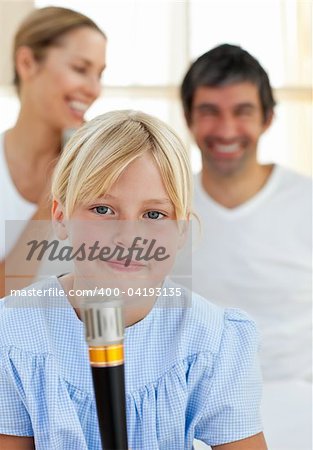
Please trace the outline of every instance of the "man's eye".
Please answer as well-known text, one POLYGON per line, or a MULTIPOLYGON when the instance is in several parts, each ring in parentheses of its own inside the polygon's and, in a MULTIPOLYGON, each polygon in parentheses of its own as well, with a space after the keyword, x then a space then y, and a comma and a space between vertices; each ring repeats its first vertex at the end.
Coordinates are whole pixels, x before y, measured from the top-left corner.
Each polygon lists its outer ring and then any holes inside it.
POLYGON ((249 117, 253 115, 254 111, 254 109, 250 107, 242 107, 244 108, 240 108, 236 111, 236 115, 239 117, 249 117))
POLYGON ((101 215, 109 215, 113 214, 113 212, 109 207, 102 205, 100 206, 94 207, 92 210, 98 214, 101 215))
POLYGON ((144 215, 150 219, 154 219, 155 220, 160 219, 166 216, 162 213, 158 211, 149 211, 149 212, 144 215))
POLYGON ((209 105, 201 105, 196 108, 195 107, 195 111, 200 117, 213 116, 217 116, 218 114, 218 110, 215 108, 209 105))

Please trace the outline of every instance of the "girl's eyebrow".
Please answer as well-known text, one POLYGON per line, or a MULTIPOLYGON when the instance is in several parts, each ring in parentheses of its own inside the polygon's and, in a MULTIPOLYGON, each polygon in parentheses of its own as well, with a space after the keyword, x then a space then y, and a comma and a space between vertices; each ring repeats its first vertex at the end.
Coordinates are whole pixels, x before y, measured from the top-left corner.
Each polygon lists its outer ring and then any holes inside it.
MULTIPOLYGON (((172 201, 168 198, 157 198, 153 199, 147 199, 142 202, 143 205, 154 203, 153 204, 165 205, 170 206, 172 207, 173 205, 172 201)), ((119 200, 119 198, 109 194, 107 194, 100 198, 103 200, 119 200)))

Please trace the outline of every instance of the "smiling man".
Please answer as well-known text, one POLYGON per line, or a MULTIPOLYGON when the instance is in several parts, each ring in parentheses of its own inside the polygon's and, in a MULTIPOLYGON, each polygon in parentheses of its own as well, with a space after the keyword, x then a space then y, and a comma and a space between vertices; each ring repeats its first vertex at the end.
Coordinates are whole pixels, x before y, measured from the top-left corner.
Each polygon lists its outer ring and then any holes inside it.
MULTIPOLYGON (((224 44, 209 51, 200 57, 192 64, 183 81, 181 92, 184 111, 188 126, 201 152, 202 160, 202 171, 195 179, 194 207, 201 220, 201 237, 197 235, 196 246, 193 256, 193 290, 226 306, 239 307, 249 312, 256 321, 261 332, 261 360, 265 381, 304 382, 308 387, 311 376, 311 270, 312 250, 311 235, 312 185, 311 180, 275 164, 261 165, 256 157, 259 139, 272 123, 275 102, 267 74, 256 59, 240 47, 224 44)), ((309 411, 303 411, 302 405, 293 404, 290 408, 290 416, 309 417, 309 411)), ((286 419, 288 404, 285 398, 283 414, 286 419)), ((275 438, 273 446, 282 442, 275 438)), ((297 443, 296 447, 308 448, 297 443)), ((282 402, 276 401, 277 407, 282 402)))

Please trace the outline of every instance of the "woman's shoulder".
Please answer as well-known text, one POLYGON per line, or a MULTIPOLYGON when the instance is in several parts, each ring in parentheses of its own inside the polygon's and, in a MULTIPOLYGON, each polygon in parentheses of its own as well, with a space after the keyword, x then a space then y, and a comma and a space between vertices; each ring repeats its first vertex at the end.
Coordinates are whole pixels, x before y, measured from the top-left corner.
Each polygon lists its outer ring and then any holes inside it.
POLYGON ((4 151, 4 140, 5 132, 7 131, 4 131, 0 132, 0 153, 2 154, 4 151))
POLYGON ((8 174, 8 170, 7 161, 5 155, 4 147, 5 143, 5 132, 7 131, 3 131, 1 132, 0 133, 0 169, 1 179, 3 176, 6 182, 7 180, 8 174))

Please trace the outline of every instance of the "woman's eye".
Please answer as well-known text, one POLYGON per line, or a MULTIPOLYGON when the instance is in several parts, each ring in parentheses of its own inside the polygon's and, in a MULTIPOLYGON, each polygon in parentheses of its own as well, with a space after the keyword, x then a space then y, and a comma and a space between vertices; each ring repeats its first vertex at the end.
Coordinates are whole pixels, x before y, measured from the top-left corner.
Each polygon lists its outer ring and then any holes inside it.
POLYGON ((86 72, 86 68, 84 67, 73 66, 73 69, 77 72, 81 74, 85 74, 86 72))
POLYGON ((154 219, 155 220, 160 219, 166 216, 162 213, 158 211, 149 211, 149 212, 144 215, 146 216, 150 219, 154 219))
POLYGON ((102 215, 109 215, 113 214, 113 212, 109 207, 102 205, 100 206, 94 207, 92 210, 96 212, 97 214, 102 215))

